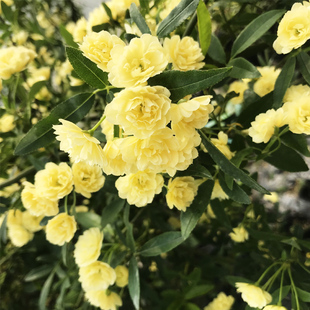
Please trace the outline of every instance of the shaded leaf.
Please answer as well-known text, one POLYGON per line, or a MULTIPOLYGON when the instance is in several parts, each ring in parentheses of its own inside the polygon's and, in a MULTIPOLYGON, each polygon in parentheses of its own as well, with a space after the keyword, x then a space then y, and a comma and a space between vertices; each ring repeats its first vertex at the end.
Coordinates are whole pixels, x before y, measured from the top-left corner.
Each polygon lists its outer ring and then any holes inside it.
POLYGON ((10 22, 13 22, 14 16, 13 12, 11 7, 7 5, 4 1, 2 1, 0 2, 1 6, 1 10, 6 20, 10 22))
POLYGON ((147 14, 149 11, 149 1, 147 0, 139 0, 140 6, 141 11, 143 15, 147 14))
POLYGON ((36 94, 40 91, 42 87, 46 85, 46 81, 40 81, 35 83, 31 86, 28 96, 28 100, 31 102, 34 98, 36 94))
POLYGON ((133 224, 131 223, 129 223, 125 226, 127 227, 126 235, 126 239, 127 247, 133 252, 135 252, 135 243, 133 233, 133 224))
POLYGON ((198 285, 191 288, 190 289, 190 290, 185 293, 184 298, 187 300, 193 299, 193 298, 204 295, 214 288, 214 285, 208 284, 204 285, 198 285))
POLYGON ((296 238, 294 237, 280 241, 283 243, 290 245, 295 248, 301 251, 301 249, 298 243, 296 238))
POLYGON ((234 78, 239 79, 247 78, 251 79, 260 77, 261 75, 257 68, 244 58, 239 57, 234 59, 229 62, 228 66, 232 66, 232 69, 229 75, 234 78))
POLYGON ((51 272, 54 267, 55 266, 49 265, 44 265, 33 269, 25 275, 24 280, 25 282, 29 282, 34 281, 43 277, 47 275, 51 272))
POLYGON ((145 33, 152 34, 145 20, 139 11, 135 3, 132 3, 130 7, 130 15, 131 19, 137 26, 143 35, 145 33))
POLYGON ((71 33, 66 29, 64 25, 60 25, 59 28, 60 33, 66 44, 66 45, 70 46, 74 48, 78 48, 79 47, 77 43, 75 42, 71 33))
POLYGON ((117 217, 118 213, 123 209, 126 201, 121 199, 118 199, 113 201, 103 209, 101 219, 101 225, 103 229, 107 224, 113 223, 117 217))
POLYGON ((7 218, 8 214, 5 214, 4 218, 1 224, 0 231, 0 246, 1 244, 1 240, 4 243, 6 243, 7 239, 7 218))
POLYGON ((211 208, 215 215, 217 220, 224 226, 231 230, 232 230, 232 226, 229 217, 228 217, 223 205, 220 201, 219 199, 213 199, 211 202, 211 208))
POLYGON ((139 310, 140 292, 140 287, 139 272, 136 258, 133 256, 130 261, 129 264, 129 278, 128 283, 129 293, 134 305, 135 309, 139 310))
POLYGON ((308 292, 297 287, 296 288, 298 296, 298 299, 299 297, 302 301, 306 302, 310 302, 310 292, 308 292))
POLYGON ((54 275, 56 273, 52 272, 47 279, 44 284, 40 293, 39 302, 39 310, 46 310, 46 303, 49 292, 53 281, 54 275))
POLYGON ((258 231, 247 227, 247 230, 252 237, 258 240, 273 241, 277 241, 279 242, 285 239, 286 237, 287 236, 283 236, 273 233, 275 232, 258 231))
POLYGON ((238 276, 226 276, 225 278, 229 284, 233 286, 234 287, 236 286, 234 285, 238 282, 250 283, 253 281, 251 281, 246 278, 238 276))
POLYGON ((200 0, 200 1, 197 8, 198 28, 199 34, 199 41, 200 45, 203 55, 206 55, 210 45, 211 41, 211 36, 212 30, 210 14, 205 4, 202 0, 200 0))
POLYGON ((191 165, 190 164, 189 168, 184 171, 180 171, 179 170, 178 175, 184 175, 200 177, 204 178, 208 178, 212 179, 212 176, 208 169, 203 166, 200 164, 195 163, 191 165))
MULTIPOLYGON (((278 289, 277 290, 273 292, 272 296, 272 300, 274 304, 277 304, 279 300, 280 290, 280 288, 278 289)), ((288 294, 291 288, 290 285, 287 285, 282 287, 282 299, 280 300, 283 300, 288 294)))
POLYGON ((208 51, 208 55, 214 60, 221 64, 226 64, 226 55, 223 47, 220 41, 216 36, 212 34, 211 37, 211 42, 208 51))
POLYGON ((102 5, 104 8, 110 20, 113 20, 113 18, 111 10, 106 3, 103 2, 102 5))
POLYGON ((87 229, 93 227, 101 227, 101 217, 95 213, 91 212, 78 212, 75 217, 78 223, 82 225, 83 227, 87 229))
POLYGON ((298 66, 302 75, 307 83, 310 84, 310 57, 306 52, 302 51, 297 55, 298 66))
POLYGON ((299 152, 303 155, 309 157, 310 157, 310 152, 308 146, 307 139, 306 135, 302 134, 295 134, 291 132, 288 132, 281 136, 282 143, 283 142, 289 147, 294 149, 299 152))

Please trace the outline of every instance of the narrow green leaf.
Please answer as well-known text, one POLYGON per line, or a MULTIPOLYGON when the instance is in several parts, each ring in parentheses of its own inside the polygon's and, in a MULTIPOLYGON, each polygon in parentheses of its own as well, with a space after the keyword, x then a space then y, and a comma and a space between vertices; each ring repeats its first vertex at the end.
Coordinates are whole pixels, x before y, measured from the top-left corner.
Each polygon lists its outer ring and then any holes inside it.
POLYGON ((185 239, 182 237, 181 232, 176 232, 172 231, 170 232, 166 232, 153 238, 149 240, 142 246, 140 250, 140 254, 143 256, 156 256, 169 251, 181 244, 185 239))
POLYGON ((181 308, 184 310, 201 310, 199 309, 201 308, 196 305, 192 303, 187 303, 181 308))
POLYGON ((185 293, 184 298, 187 300, 193 299, 193 298, 204 295, 214 288, 214 285, 207 284, 205 285, 199 285, 192 287, 189 291, 185 293))
POLYGON ((212 179, 212 176, 209 170, 200 164, 195 163, 191 165, 190 164, 189 168, 184 171, 180 171, 179 170, 178 175, 193 176, 212 179))
POLYGON ((0 228, 0 244, 1 246, 1 241, 5 244, 7 240, 7 218, 8 214, 5 214, 5 215, 0 228))
POLYGON ((137 26, 143 35, 145 33, 152 34, 145 20, 139 11, 135 3, 132 3, 129 10, 131 19, 137 26))
POLYGON ((194 229, 203 213, 206 209, 209 203, 213 188, 214 184, 213 180, 208 180, 199 186, 198 192, 195 198, 190 207, 187 208, 186 211, 181 213, 181 226, 182 238, 187 239, 192 231, 194 229))
POLYGON ((228 74, 231 68, 222 68, 218 69, 215 69, 203 71, 204 70, 197 70, 185 71, 187 72, 173 70, 164 72, 158 75, 153 77, 148 80, 148 84, 152 86, 161 85, 169 89, 171 93, 170 99, 174 102, 176 102, 181 99, 187 95, 195 93, 205 89, 214 85, 224 79, 228 74))
POLYGON ((43 277, 47 275, 51 272, 54 267, 55 266, 48 265, 44 265, 33 269, 25 275, 24 280, 25 282, 29 282, 34 281, 43 277))
POLYGON ((296 288, 298 296, 298 299, 299 297, 302 301, 306 302, 310 302, 310 292, 305 291, 297 287, 296 288))
POLYGON ((117 217, 118 213, 123 209, 126 201, 121 199, 118 199, 113 201, 103 209, 101 219, 101 225, 103 229, 107 224, 113 223, 117 217))
POLYGON ((204 134, 200 131, 202 139, 202 142, 206 148, 208 152, 212 158, 220 168, 223 172, 231 176, 237 180, 250 187, 251 188, 256 190, 264 194, 268 194, 269 193, 266 189, 261 186, 254 180, 249 176, 241 170, 238 168, 231 162, 208 140, 204 134))
POLYGON ((211 23, 211 19, 210 14, 204 2, 205 1, 200 0, 200 1, 197 8, 198 28, 199 34, 199 40, 203 55, 206 55, 208 51, 211 41, 212 28, 211 23))
POLYGON ((45 282, 40 293, 39 302, 39 310, 46 310, 46 303, 49 292, 52 284, 55 272, 51 272, 51 273, 45 282))
POLYGON ((276 109, 280 108, 282 106, 282 102, 285 94, 290 84, 294 74, 295 70, 296 61, 295 57, 291 57, 285 64, 282 69, 276 81, 273 96, 274 94, 274 99, 273 108, 276 109))
POLYGON ((81 79, 91 86, 97 89, 104 89, 108 83, 108 73, 101 70, 98 66, 83 55, 81 51, 72 47, 67 46, 66 51, 68 58, 75 71, 81 79))
POLYGON ((164 37, 168 35, 173 31, 180 25, 190 16, 194 13, 198 5, 199 1, 200 0, 182 0, 170 13, 159 25, 157 31, 157 36, 160 37, 164 37))
POLYGON ((301 247, 299 245, 297 241, 297 238, 293 237, 288 239, 282 240, 281 241, 281 242, 292 246, 293 247, 301 251, 301 247))
POLYGON ((66 29, 64 25, 60 25, 59 28, 60 33, 66 44, 66 45, 70 46, 74 48, 78 48, 78 44, 74 41, 72 34, 66 29))
POLYGON ((144 17, 149 11, 149 1, 147 0, 139 0, 141 12, 143 15, 144 17))
POLYGON ((104 8, 107 14, 111 21, 112 19, 113 21, 113 18, 111 10, 106 3, 103 2, 102 5, 104 8))
POLYGON ((219 199, 213 199, 211 202, 211 208, 215 215, 217 220, 224 226, 229 229, 232 230, 232 226, 229 217, 228 217, 223 205, 220 201, 219 199))
POLYGON ((211 42, 208 51, 208 55, 214 60, 221 64, 226 64, 226 55, 223 47, 220 41, 216 36, 212 34, 211 37, 211 42))
POLYGON ((127 229, 126 234, 126 242, 129 249, 133 252, 135 252, 135 243, 133 233, 133 225, 132 223, 128 223, 130 224, 126 225, 127 229))
POLYGON ((232 66, 232 69, 229 75, 234 78, 239 79, 247 78, 251 79, 260 77, 261 75, 255 66, 245 59, 241 57, 239 57, 234 59, 229 62, 228 66, 232 66))
POLYGON ((28 100, 31 102, 34 98, 36 94, 40 91, 42 87, 46 85, 46 81, 41 81, 37 82, 31 86, 28 96, 28 100))
POLYGON ((24 136, 17 146, 14 153, 19 156, 21 155, 25 155, 34 151, 41 147, 44 147, 51 143, 55 140, 55 135, 53 134, 53 130, 52 126, 59 124, 59 119, 64 119, 75 123, 81 120, 88 112, 91 108, 94 102, 94 97, 92 93, 82 93, 84 94, 79 94, 61 103, 54 108, 46 118, 40 121, 32 127, 28 133, 24 136))
POLYGON ((306 135, 300 134, 296 134, 289 132, 288 132, 281 136, 281 138, 282 142, 289 147, 294 149, 299 152, 303 155, 309 157, 310 157, 310 152, 308 146, 307 139, 306 135))
POLYGON ((243 51, 268 31, 285 12, 285 10, 272 10, 261 15, 254 19, 239 35, 233 44, 231 54, 231 58, 234 58, 235 56, 243 51))
POLYGON ((101 217, 95 213, 89 212, 79 212, 77 213, 76 214, 76 218, 77 222, 87 229, 93 227, 97 227, 101 228, 101 217))
POLYGON ((4 1, 1 1, 1 9, 3 13, 6 20, 10 22, 13 22, 14 16, 13 12, 11 7, 7 5, 4 1))
MULTIPOLYGON (((273 292, 272 296, 272 300, 274 304, 277 304, 279 300, 280 294, 280 288, 278 289, 277 290, 273 292)), ((282 299, 280 300, 283 300, 288 294, 291 288, 290 284, 282 287, 282 299)))
POLYGON ((310 57, 306 52, 302 51, 297 55, 298 66, 302 75, 307 83, 310 85, 310 57))
POLYGON ((271 241, 275 241, 280 242, 288 237, 285 236, 283 236, 273 233, 275 232, 258 231, 247 227, 247 230, 252 237, 258 240, 271 241))
POLYGON ((129 264, 129 278, 128 283, 129 293, 134 305, 135 309, 139 310, 140 296, 140 283, 138 266, 136 258, 133 256, 130 261, 129 264))

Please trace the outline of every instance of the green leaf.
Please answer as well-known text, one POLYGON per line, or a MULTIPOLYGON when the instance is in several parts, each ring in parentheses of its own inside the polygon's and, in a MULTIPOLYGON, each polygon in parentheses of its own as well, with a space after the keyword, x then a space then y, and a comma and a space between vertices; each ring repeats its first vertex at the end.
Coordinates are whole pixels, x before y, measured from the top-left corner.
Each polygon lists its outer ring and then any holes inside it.
POLYGON ((260 77, 261 75, 257 68, 248 61, 245 59, 241 57, 233 59, 229 62, 228 66, 232 66, 233 67, 229 75, 234 78, 239 79, 247 78, 251 79, 260 77))
POLYGON ((251 281, 246 278, 238 276, 226 276, 225 278, 230 285, 234 287, 236 286, 234 285, 238 282, 251 283, 251 281))
POLYGON ((152 34, 145 20, 139 11, 135 3, 132 3, 130 7, 130 15, 131 19, 137 26, 143 35, 145 33, 152 34))
POLYGON ((301 249, 297 241, 297 238, 293 237, 288 239, 282 240, 281 241, 281 242, 292 246, 293 247, 301 251, 301 249))
POLYGON ((153 238, 149 240, 142 246, 140 250, 140 254, 143 256, 156 256, 169 251, 181 244, 185 239, 182 237, 181 232, 176 232, 170 231, 172 232, 166 232, 153 238))
POLYGON ((184 171, 179 171, 178 174, 179 175, 193 176, 212 179, 212 176, 209 170, 200 164, 195 163, 191 165, 190 164, 189 168, 184 171))
POLYGON ((159 25, 157 31, 157 35, 159 38, 167 36, 186 20, 187 18, 193 14, 197 7, 199 2, 199 0, 182 0, 170 13, 159 25))
POLYGON ((147 0, 139 0, 141 12, 144 16, 149 12, 149 1, 147 0))
POLYGON ((60 25, 59 28, 60 33, 66 44, 66 45, 70 46, 74 48, 78 48, 78 44, 74 41, 72 34, 66 29, 64 25, 60 25))
POLYGON ((275 241, 280 242, 284 239, 288 237, 284 236, 283 236, 273 233, 275 232, 258 231, 247 227, 247 230, 252 237, 258 240, 271 241, 275 241))
POLYGON ((214 288, 214 285, 210 285, 206 284, 207 285, 198 285, 194 287, 192 287, 189 291, 185 293, 184 298, 187 300, 193 299, 193 298, 204 295, 214 288))
POLYGON ((303 301, 306 302, 310 302, 310 292, 305 291, 297 287, 296 287, 298 298, 299 298, 303 301))
POLYGON ((14 16, 14 14, 11 7, 7 5, 4 1, 1 1, 1 9, 3 13, 6 20, 10 22, 13 22, 14 16))
POLYGON ((135 257, 133 256, 130 261, 129 264, 129 278, 128 283, 129 293, 134 305, 135 309, 139 310, 140 292, 140 287, 139 272, 137 262, 135 257))
POLYGON ((113 18, 111 10, 106 3, 103 2, 102 5, 104 8, 110 20, 113 20, 113 18))
POLYGON ((285 12, 285 10, 272 10, 261 15, 254 19, 239 35, 233 44, 231 54, 231 58, 234 58, 235 56, 243 51, 268 31, 285 12))
POLYGON ((149 79, 148 84, 152 86, 160 85, 168 88, 171 93, 170 99, 174 102, 176 102, 186 96, 186 95, 193 94, 200 91, 212 86, 224 79, 228 74, 231 68, 222 68, 218 69, 215 69, 203 71, 204 70, 191 70, 186 72, 174 70, 162 72, 162 73, 149 79))
POLYGON ((274 94, 274 99, 273 108, 276 109, 280 108, 282 105, 283 99, 286 92, 290 84, 294 74, 295 70, 296 61, 295 57, 291 57, 285 64, 282 69, 275 83, 274 91, 273 96, 274 94))
POLYGON ((97 89, 104 89, 108 83, 108 73, 103 71, 94 63, 87 58, 83 56, 82 51, 81 51, 70 46, 66 47, 66 52, 69 60, 75 71, 81 79, 91 86, 97 89))
POLYGON ((45 282, 40 293, 39 302, 39 310, 46 310, 46 303, 49 292, 52 284, 55 272, 53 270, 45 282))
POLYGON ((135 252, 135 243, 133 233, 133 225, 132 223, 128 223, 128 225, 126 225, 127 229, 126 234, 126 243, 129 249, 133 252, 135 252))
POLYGON ((61 103, 54 108, 46 118, 40 121, 32 127, 28 133, 24 136, 17 146, 15 150, 14 154, 19 156, 28 154, 34 151, 51 143, 55 140, 55 135, 54 135, 52 126, 59 124, 59 119, 64 119, 75 123, 81 120, 88 112, 91 108, 94 102, 94 97, 92 93, 82 93, 84 94, 79 94, 61 103))
POLYGON ((77 213, 76 214, 76 218, 77 222, 87 229, 93 227, 97 227, 101 228, 101 217, 95 213, 91 212, 79 212, 77 213))
POLYGON ((51 272, 54 267, 55 266, 49 265, 44 265, 33 269, 25 275, 24 280, 25 282, 29 282, 34 281, 43 277, 47 275, 51 272))
POLYGON ((7 239, 7 218, 8 214, 5 214, 5 215, 0 228, 0 246, 1 244, 1 240, 4 243, 6 243, 7 239))
POLYGON ((46 81, 40 81, 38 82, 37 82, 31 86, 28 96, 28 99, 31 103, 37 93, 41 90, 42 87, 46 85, 46 81))
MULTIPOLYGON (((272 300, 273 304, 277 304, 279 300, 280 294, 280 288, 278 289, 277 290, 273 292, 272 296, 272 300)), ((282 287, 282 300, 287 296, 291 288, 290 284, 282 287)))
POLYGON ((211 208, 215 215, 217 220, 224 226, 229 229, 232 230, 232 226, 229 217, 228 217, 223 205, 220 201, 219 199, 213 199, 211 202, 211 208))
POLYGON ((216 36, 212 34, 211 37, 211 42, 208 51, 208 55, 214 60, 221 64, 226 64, 226 55, 223 47, 220 41, 216 36))
POLYGON ((250 187, 251 188, 256 190, 264 194, 268 194, 270 193, 266 189, 261 186, 253 179, 244 172, 238 168, 231 162, 213 145, 211 141, 209 141, 203 133, 204 132, 200 131, 202 139, 202 142, 206 148, 208 152, 217 165, 218 165, 223 172, 231 176, 237 180, 250 187))
POLYGON ((121 199, 118 199, 113 201, 103 209, 101 219, 101 227, 103 228, 108 224, 113 223, 117 217, 118 213, 123 209, 126 201, 121 199))
POLYGON ((196 305, 192 303, 186 303, 182 308, 182 310, 200 310, 200 308, 196 305))
POLYGON ((309 157, 310 157, 310 152, 308 146, 307 139, 306 135, 302 134, 295 134, 291 132, 288 132, 281 136, 281 138, 282 142, 289 147, 299 152, 303 155, 309 157))
POLYGON ((192 231, 194 229, 203 213, 206 209, 209 203, 213 188, 214 184, 213 180, 208 180, 199 186, 198 192, 194 200, 190 206, 186 210, 186 212, 181 212, 181 226, 182 238, 187 239, 192 231))
POLYGON ((306 52, 302 51, 297 55, 298 66, 302 75, 307 83, 310 85, 310 57, 306 52))
POLYGON ((199 40, 203 55, 206 55, 209 48, 211 42, 211 38, 212 30, 210 14, 204 2, 205 1, 200 0, 200 1, 197 8, 198 28, 199 34, 199 40))

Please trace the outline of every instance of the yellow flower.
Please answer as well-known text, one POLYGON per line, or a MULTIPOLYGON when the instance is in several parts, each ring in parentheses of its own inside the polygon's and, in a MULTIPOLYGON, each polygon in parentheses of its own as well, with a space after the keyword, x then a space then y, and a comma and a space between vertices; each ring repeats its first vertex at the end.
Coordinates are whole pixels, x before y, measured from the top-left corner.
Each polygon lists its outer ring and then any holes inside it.
POLYGON ((263 199, 264 199, 273 203, 275 203, 279 201, 279 197, 277 193, 275 192, 269 192, 272 194, 270 195, 265 194, 263 197, 263 199))
POLYGON ((211 196, 211 200, 218 198, 220 200, 224 200, 229 198, 227 194, 223 191, 222 187, 221 187, 218 179, 216 179, 214 183, 213 191, 212 192, 211 196))
POLYGON ((168 189, 166 197, 167 203, 169 208, 171 209, 175 207, 179 210, 185 212, 187 207, 189 207, 197 194, 199 182, 192 177, 178 177, 169 180, 168 185, 168 189))
POLYGON ((30 232, 25 228, 21 225, 13 224, 15 225, 10 225, 8 228, 8 236, 14 246, 18 247, 22 247, 23 246, 33 239, 34 234, 31 232, 30 232))
POLYGON ((238 227, 233 228, 233 232, 229 233, 230 238, 234 241, 238 243, 241 243, 247 240, 248 240, 249 236, 248 232, 244 227, 243 225, 239 225, 238 227))
POLYGON ((25 186, 21 194, 21 198, 23 205, 32 215, 37 216, 51 216, 55 215, 59 212, 58 205, 58 201, 48 199, 38 193, 35 187, 35 186, 28 182, 23 183, 25 186))
POLYGON ((186 36, 181 39, 179 35, 175 35, 170 38, 165 38, 163 45, 166 53, 169 60, 172 64, 174 69, 182 71, 194 70, 198 70, 202 68, 205 64, 203 61, 205 57, 204 57, 197 41, 196 41, 191 37, 186 36))
POLYGON ((13 33, 12 37, 12 41, 18 45, 23 45, 27 41, 29 34, 27 31, 23 30, 19 30, 15 33, 13 33))
POLYGON ((99 307, 103 310, 116 310, 118 306, 122 306, 122 301, 119 295, 114 292, 102 290, 97 290, 99 291, 86 291, 85 297, 89 302, 91 304, 94 306, 99 307))
POLYGON ((49 220, 46 226, 46 238, 50 243, 61 246, 66 242, 70 242, 74 235, 77 229, 77 225, 74 216, 70 216, 66 213, 61 213, 57 215, 56 215, 53 219, 49 220))
POLYGON ((115 187, 117 188, 119 196, 123 199, 127 199, 128 203, 132 205, 136 205, 137 207, 141 207, 145 206, 153 201, 155 194, 159 194, 161 192, 164 181, 162 176, 151 171, 145 170, 147 171, 140 171, 134 174, 130 174, 123 177, 118 178, 115 183, 115 187))
POLYGON ((173 9, 179 4, 181 0, 169 0, 164 2, 165 7, 164 8, 160 13, 160 18, 162 19, 166 18, 173 9))
POLYGON ((309 96, 310 92, 310 87, 307 85, 303 85, 299 84, 301 85, 293 85, 288 88, 285 95, 283 99, 283 102, 287 102, 294 101, 300 96, 304 95, 306 92, 309 96))
POLYGON ((87 25, 87 33, 91 33, 92 31, 92 27, 98 25, 99 25, 110 22, 109 21, 109 17, 106 12, 102 4, 98 7, 97 7, 90 12, 89 15, 87 25))
POLYGON ((290 131, 297 134, 301 134, 303 133, 309 135, 310 133, 310 93, 307 92, 297 97, 296 97, 294 101, 286 102, 282 107, 284 112, 285 118, 286 123, 288 123, 290 131))
POLYGON ((115 269, 116 277, 116 285, 121 288, 126 286, 128 284, 128 280, 129 272, 127 267, 122 265, 118 265, 115 269))
POLYGON ((74 255, 76 263, 79 267, 83 267, 88 265, 96 261, 99 257, 103 239, 103 233, 97 228, 93 227, 85 231, 79 238, 75 246, 74 255))
POLYGON ((2 81, 0 77, 0 93, 2 91, 3 87, 2 81))
POLYGON ((0 132, 8 132, 14 129, 15 127, 14 120, 14 116, 6 113, 4 113, 2 117, 0 119, 0 132))
POLYGON ((73 164, 72 168, 73 178, 75 189, 76 192, 82 194, 84 197, 89 198, 91 197, 91 193, 96 192, 104 186, 105 178, 102 173, 102 169, 97 166, 92 166, 84 162, 79 162, 73 164))
POLYGON ((98 165, 102 167, 104 166, 105 158, 99 141, 88 133, 82 131, 79 127, 72 123, 66 120, 60 119, 61 125, 54 125, 55 133, 57 135, 56 139, 60 142, 60 150, 67 152, 71 158, 75 162, 84 161, 91 165, 98 165))
POLYGON ((273 47, 278 54, 286 54, 292 51, 292 49, 296 49, 302 46, 310 37, 310 26, 309 22, 310 16, 310 3, 304 0, 303 3, 294 3, 290 11, 285 14, 280 22, 277 33, 277 39, 273 42, 273 47))
POLYGON ((148 86, 139 86, 134 88, 127 88, 116 95, 112 102, 106 107, 105 112, 108 121, 114 124, 121 125, 126 134, 132 134, 138 138, 143 139, 148 137, 154 133, 155 131, 166 127, 166 126, 170 121, 170 100, 169 98, 170 94, 169 90, 163 87, 159 86, 152 87, 148 86))
POLYGON ((245 89, 246 91, 248 88, 248 84, 243 81, 233 81, 229 86, 227 93, 234 91, 235 93, 239 94, 238 96, 231 99, 228 101, 234 104, 241 104, 243 101, 245 89))
POLYGON ((24 70, 29 63, 37 56, 35 52, 22 46, 13 46, 9 47, 0 49, 0 78, 5 80, 10 78, 13 74, 24 70))
POLYGON ((111 54, 112 59, 108 64, 109 80, 112 85, 116 87, 132 87, 142 85, 146 85, 149 78, 162 72, 166 67, 168 63, 163 48, 158 39, 158 38, 149 34, 144 34, 139 38, 135 38, 131 40, 128 46, 117 45, 112 49, 111 54))
MULTIPOLYGON (((214 138, 211 138, 211 142, 230 160, 234 155, 234 152, 231 152, 228 145, 227 146, 228 140, 228 136, 222 131, 221 130, 218 134, 218 139, 214 138)), ((207 151, 204 147, 204 151, 207 152, 207 151)))
POLYGON ((83 39, 87 33, 87 26, 88 24, 86 19, 84 18, 86 17, 81 17, 76 23, 72 33, 74 41, 79 43, 83 41, 83 39))
POLYGON ((260 308, 260 309, 264 307, 272 301, 272 299, 271 295, 267 292, 261 289, 261 288, 251 284, 239 282, 236 283, 237 291, 239 293, 241 293, 241 296, 244 301, 247 302, 250 307, 256 308, 260 308))
POLYGON ((11 209, 8 211, 7 220, 7 224, 8 228, 13 225, 18 225, 22 226, 22 212, 18 209, 11 209))
POLYGON ((81 282, 82 286, 85 291, 92 291, 105 290, 111 285, 113 285, 116 279, 116 274, 113 268, 109 264, 98 261, 95 262, 79 269, 79 281, 81 282))
POLYGON ((276 127, 281 127, 287 123, 284 113, 284 109, 280 108, 277 110, 271 109, 264 113, 262 113, 256 116, 255 121, 251 122, 251 126, 249 129, 248 133, 252 138, 253 142, 258 143, 266 143, 270 140, 274 133, 276 127))
POLYGON ((27 209, 26 211, 22 212, 22 226, 28 230, 30 232, 36 232, 42 230, 43 226, 40 225, 40 223, 44 216, 35 216, 31 214, 27 209))
POLYGON ((230 310, 234 302, 234 297, 232 296, 227 296, 225 293, 221 292, 217 295, 217 297, 213 299, 213 301, 208 304, 203 310, 230 310))
POLYGON ((103 30, 99 32, 92 32, 83 38, 83 43, 79 47, 83 52, 84 56, 88 58, 92 61, 97 64, 98 67, 104 71, 108 71, 107 69, 107 65, 111 58, 110 52, 115 45, 118 44, 125 46, 125 44, 120 38, 115 35, 112 35, 108 32, 103 30))
POLYGON ((275 83, 281 71, 280 69, 275 69, 274 65, 269 67, 268 66, 266 67, 259 67, 257 68, 261 75, 261 77, 257 79, 253 86, 253 91, 261 97, 262 97, 274 90, 275 83))
POLYGON ((282 306, 272 305, 267 305, 267 306, 262 309, 265 310, 286 310, 288 309, 282 306))
POLYGON ((72 191, 73 187, 73 178, 71 168, 67 164, 62 162, 58 165, 52 162, 50 162, 45 165, 45 169, 38 171, 35 176, 35 186, 38 193, 42 196, 51 200, 57 200, 61 199, 66 196, 72 191))
POLYGON ((30 77, 27 79, 27 83, 30 87, 37 82, 41 81, 45 81, 49 79, 50 77, 50 67, 40 67, 42 68, 29 67, 28 70, 29 74, 30 72, 30 77))

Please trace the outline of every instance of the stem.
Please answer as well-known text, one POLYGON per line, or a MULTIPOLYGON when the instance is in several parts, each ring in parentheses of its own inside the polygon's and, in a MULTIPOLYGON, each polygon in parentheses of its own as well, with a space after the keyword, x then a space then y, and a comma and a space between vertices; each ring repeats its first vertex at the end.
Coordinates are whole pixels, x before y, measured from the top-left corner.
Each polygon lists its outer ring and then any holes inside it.
POLYGON ((271 268, 280 263, 278 262, 276 262, 274 263, 267 268, 261 276, 255 283, 256 286, 259 286, 260 283, 266 275, 270 270, 271 268))
POLYGON ((183 34, 183 37, 187 36, 191 34, 197 22, 197 12, 194 13, 194 14, 187 25, 187 26, 183 34))
POLYGON ((76 215, 76 208, 75 210, 76 204, 76 193, 74 189, 73 192, 73 203, 71 207, 71 212, 75 217, 76 215))
POLYGON ((95 131, 100 125, 104 120, 106 117, 104 114, 101 118, 93 128, 87 131, 92 137, 95 131))
POLYGON ((288 272, 290 278, 292 289, 294 293, 296 302, 296 305, 297 309, 295 310, 300 310, 299 301, 297 292, 296 287, 293 280, 291 271, 291 267, 290 269, 289 267, 288 272))
POLYGON ((282 265, 271 277, 263 286, 262 288, 268 291, 272 286, 274 282, 278 276, 279 274, 283 269, 284 265, 282 265))
POLYGON ((0 184, 0 189, 1 189, 8 186, 13 184, 17 182, 24 177, 36 171, 35 167, 33 167, 33 166, 26 169, 20 173, 16 176, 0 184))
POLYGON ((277 306, 278 304, 278 306, 282 306, 282 301, 281 303, 282 299, 282 295, 283 285, 284 278, 285 268, 283 268, 281 276, 280 289, 279 294, 279 298, 277 306))
POLYGON ((64 204, 64 208, 66 213, 69 214, 68 211, 68 206, 67 202, 68 200, 68 196, 69 195, 65 196, 64 204))
POLYGON ((11 109, 12 107, 15 111, 16 105, 16 95, 17 89, 19 82, 20 74, 18 73, 16 78, 16 82, 13 89, 12 97, 13 97, 11 109))
POLYGON ((309 270, 304 266, 300 263, 299 264, 306 272, 310 274, 310 270, 309 270))

